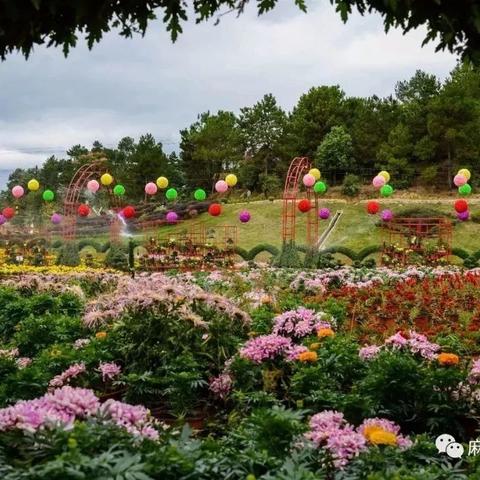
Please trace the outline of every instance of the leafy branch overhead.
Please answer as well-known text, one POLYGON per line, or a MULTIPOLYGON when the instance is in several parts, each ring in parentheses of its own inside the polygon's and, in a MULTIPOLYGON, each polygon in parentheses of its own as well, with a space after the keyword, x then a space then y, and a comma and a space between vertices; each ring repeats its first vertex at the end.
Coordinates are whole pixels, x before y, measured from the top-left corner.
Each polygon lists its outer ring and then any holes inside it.
MULTIPOLYGON (((117 31, 121 36, 130 37, 136 33, 144 35, 150 21, 160 17, 174 42, 183 30, 183 24, 192 16, 198 24, 215 16, 217 23, 225 13, 243 14, 248 4, 254 4, 259 14, 264 14, 280 4, 278 0, 97 0, 0 0, 0 55, 3 60, 8 54, 18 50, 27 58, 35 45, 43 44, 62 48, 66 56, 77 43, 78 39, 84 37, 90 48, 112 29, 117 31)), ((354 9, 363 14, 376 12, 382 16, 386 32, 393 27, 399 27, 404 33, 424 25, 426 31, 424 43, 435 41, 437 50, 446 50, 479 63, 480 59, 480 8, 477 2, 470 0, 403 0, 330 0, 345 23, 354 9)), ((290 0, 302 11, 307 11, 305 0, 290 0)), ((318 29, 322 27, 320 18, 318 29)))

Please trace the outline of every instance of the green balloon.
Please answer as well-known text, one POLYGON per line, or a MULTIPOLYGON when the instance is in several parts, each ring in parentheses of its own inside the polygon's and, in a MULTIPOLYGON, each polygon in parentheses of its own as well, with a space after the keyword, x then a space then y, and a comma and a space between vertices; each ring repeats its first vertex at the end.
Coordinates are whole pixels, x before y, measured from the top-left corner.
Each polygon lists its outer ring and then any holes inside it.
POLYGON ((54 200, 55 196, 54 192, 50 190, 45 190, 43 193, 42 198, 43 196, 43 200, 49 202, 54 200))
POLYGON ((178 194, 176 190, 177 189, 171 188, 166 191, 166 198, 169 200, 174 200, 177 198, 178 194))
POLYGON ((114 187, 113 192, 116 196, 122 196, 125 194, 125 190, 126 191, 124 186, 120 184, 118 184, 114 187))
POLYGON ((195 200, 200 201, 202 201, 206 199, 206 192, 202 189, 197 189, 196 191, 195 189, 194 196, 195 200))
POLYGON ((459 194, 463 196, 467 196, 471 194, 472 190, 471 186, 467 183, 458 188, 458 190, 459 194))
POLYGON ((381 196, 386 197, 388 197, 392 195, 393 193, 393 189, 390 185, 386 184, 381 187, 380 192, 381 196))
POLYGON ((317 181, 314 185, 314 192, 317 193, 322 194, 320 193, 325 193, 327 189, 327 187, 325 183, 321 181, 317 181))

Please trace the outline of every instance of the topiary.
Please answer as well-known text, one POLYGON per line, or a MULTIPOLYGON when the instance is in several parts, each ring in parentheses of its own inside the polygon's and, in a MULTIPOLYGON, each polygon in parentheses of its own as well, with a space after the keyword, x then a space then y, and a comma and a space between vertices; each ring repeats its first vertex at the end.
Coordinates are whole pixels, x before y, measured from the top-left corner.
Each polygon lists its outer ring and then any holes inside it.
POLYGON ((301 268, 302 264, 298 251, 294 242, 290 241, 291 242, 284 242, 281 250, 279 254, 275 259, 273 263, 275 266, 287 268, 301 268))
POLYGON ((56 260, 56 265, 63 265, 73 267, 80 265, 80 258, 78 244, 75 242, 65 242, 60 248, 59 253, 56 260))
POLYGON ((129 269, 128 259, 128 255, 126 250, 123 246, 112 243, 105 258, 105 266, 111 268, 119 270, 126 271, 129 269))

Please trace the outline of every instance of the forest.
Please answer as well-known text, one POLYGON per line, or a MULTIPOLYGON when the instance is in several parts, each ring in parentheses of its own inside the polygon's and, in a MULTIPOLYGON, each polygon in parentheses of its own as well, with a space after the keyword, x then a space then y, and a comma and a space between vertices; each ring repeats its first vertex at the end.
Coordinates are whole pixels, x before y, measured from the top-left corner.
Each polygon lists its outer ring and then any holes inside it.
POLYGON ((440 81, 435 75, 419 70, 409 79, 397 81, 392 96, 350 97, 338 86, 315 86, 302 95, 291 111, 284 111, 272 94, 267 94, 254 105, 241 108, 238 112, 224 110, 199 114, 196 122, 180 131, 178 151, 167 154, 152 134, 142 135, 138 140, 128 137, 120 139, 116 148, 105 148, 98 139, 89 148, 79 145, 71 146, 64 158, 51 157, 35 168, 13 170, 2 196, 6 198, 11 188, 32 178, 61 195, 78 167, 96 156, 107 158, 113 175, 125 185, 128 198, 133 201, 142 198, 145 183, 155 179, 161 174, 167 176, 180 193, 199 187, 212 189, 215 179, 227 172, 236 172, 242 189, 274 196, 281 191, 284 176, 292 157, 309 156, 330 185, 368 182, 379 169, 388 170, 395 180, 395 188, 407 188, 418 185, 449 190, 455 169, 460 166, 476 170, 480 165, 480 69, 466 62, 459 64, 444 81, 440 81))

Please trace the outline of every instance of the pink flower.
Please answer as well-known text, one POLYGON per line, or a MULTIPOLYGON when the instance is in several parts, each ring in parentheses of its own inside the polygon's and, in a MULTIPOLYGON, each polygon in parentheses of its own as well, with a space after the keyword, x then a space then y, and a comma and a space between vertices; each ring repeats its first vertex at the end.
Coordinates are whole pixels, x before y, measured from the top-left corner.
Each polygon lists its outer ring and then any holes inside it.
POLYGON ((77 339, 74 343, 74 349, 77 350, 81 349, 88 345, 89 344, 91 340, 87 338, 83 338, 81 339, 77 339))
POLYGON ((69 383, 70 379, 74 378, 85 372, 86 370, 85 364, 82 362, 75 364, 71 365, 68 369, 53 378, 49 383, 49 388, 57 388, 62 387, 65 383, 69 383))
POLYGON ((289 338, 273 334, 265 335, 259 336, 248 341, 245 344, 240 350, 240 356, 253 362, 259 364, 266 360, 272 360, 278 357, 283 357, 292 349, 293 345, 292 340, 289 338))
POLYGON ((108 363, 100 363, 98 369, 101 373, 103 382, 107 381, 112 380, 116 377, 121 373, 121 367, 118 365, 112 362, 108 363))
POLYGON ((16 360, 16 364, 19 369, 21 369, 25 368, 31 364, 32 363, 32 359, 27 357, 21 357, 16 360))
POLYGON ((359 357, 363 360, 370 360, 374 358, 378 355, 381 350, 381 347, 374 345, 370 345, 372 346, 366 346, 360 349, 359 353, 359 357))
POLYGON ((480 358, 478 359, 473 361, 471 369, 468 376, 468 382, 471 384, 475 384, 473 385, 480 383, 480 358))
POLYGON ((364 420, 361 425, 357 428, 357 432, 358 432, 365 436, 365 428, 375 426, 387 432, 393 433, 397 438, 397 444, 399 448, 405 449, 411 447, 413 444, 409 437, 403 436, 400 433, 400 427, 392 421, 382 418, 370 418, 364 420))
POLYGON ((331 328, 331 324, 322 319, 326 315, 322 312, 318 313, 313 310, 300 307, 295 310, 288 311, 274 318, 273 334, 282 335, 290 337, 301 338, 316 332, 320 328, 331 328))
POLYGON ((223 373, 216 377, 210 379, 209 389, 219 398, 223 400, 227 397, 231 390, 233 385, 233 380, 231 376, 227 373, 223 373))

